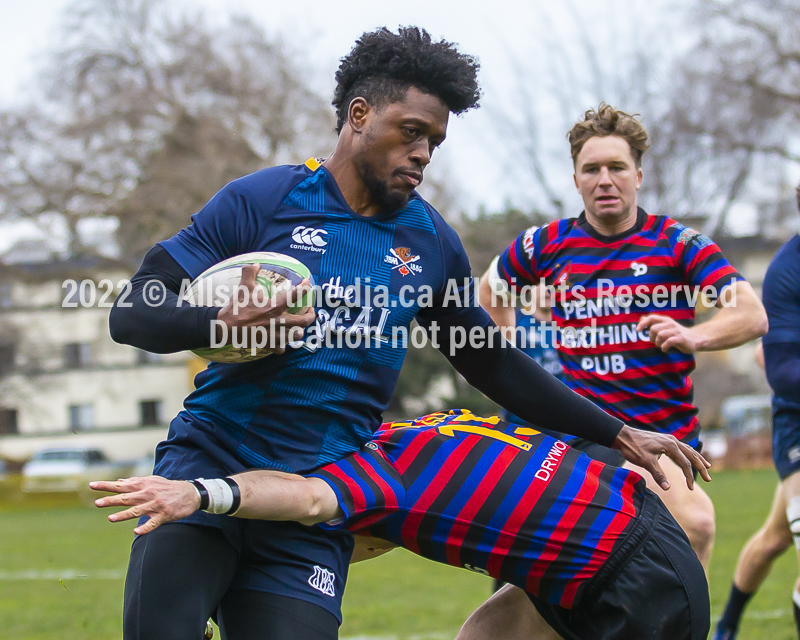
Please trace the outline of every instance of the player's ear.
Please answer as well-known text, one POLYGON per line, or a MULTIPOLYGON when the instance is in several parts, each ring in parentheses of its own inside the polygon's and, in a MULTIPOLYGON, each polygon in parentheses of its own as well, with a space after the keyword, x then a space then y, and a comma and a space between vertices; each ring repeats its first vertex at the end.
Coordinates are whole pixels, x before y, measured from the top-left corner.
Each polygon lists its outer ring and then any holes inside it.
POLYGON ((641 187, 643 179, 643 172, 641 167, 640 166, 637 170, 637 184, 636 188, 638 191, 641 187))
POLYGON ((577 174, 575 173, 573 173, 573 179, 576 189, 576 190, 580 191, 579 184, 578 186, 577 174))
POLYGON ((364 97, 355 97, 350 103, 348 109, 348 123, 353 131, 361 133, 366 123, 367 117, 371 109, 371 107, 364 97))

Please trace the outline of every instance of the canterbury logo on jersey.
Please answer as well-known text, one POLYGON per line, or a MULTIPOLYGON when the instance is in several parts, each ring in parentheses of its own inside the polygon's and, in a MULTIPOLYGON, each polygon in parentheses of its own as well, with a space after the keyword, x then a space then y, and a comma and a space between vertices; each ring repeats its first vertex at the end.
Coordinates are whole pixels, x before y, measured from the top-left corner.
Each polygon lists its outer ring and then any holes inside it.
POLYGON ((308 579, 308 584, 313 588, 328 596, 335 597, 335 592, 334 588, 335 580, 335 574, 327 569, 317 566, 313 566, 314 572, 308 579))
POLYGON ((291 248, 307 250, 325 254, 326 250, 322 248, 328 245, 324 237, 328 232, 322 229, 316 229, 311 227, 297 226, 292 233, 292 239, 296 244, 291 245, 291 248))

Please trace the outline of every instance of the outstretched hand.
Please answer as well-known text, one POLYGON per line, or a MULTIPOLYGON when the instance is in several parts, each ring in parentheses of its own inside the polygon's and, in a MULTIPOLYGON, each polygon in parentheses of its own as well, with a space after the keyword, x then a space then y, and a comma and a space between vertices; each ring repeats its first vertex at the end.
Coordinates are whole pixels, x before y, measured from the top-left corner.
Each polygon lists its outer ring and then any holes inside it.
POLYGON ((109 522, 118 522, 148 516, 149 520, 133 529, 135 534, 143 535, 152 531, 162 524, 187 517, 199 509, 200 500, 196 490, 189 482, 169 480, 159 476, 124 478, 113 482, 103 481, 89 482, 90 489, 118 494, 95 499, 95 506, 102 507, 126 506, 130 508, 108 515, 109 522))
POLYGON ((659 463, 660 455, 666 455, 674 461, 683 472, 686 478, 688 488, 692 490, 694 486, 693 468, 697 470, 704 481, 710 482, 711 478, 708 470, 712 465, 693 448, 670 435, 640 430, 624 425, 613 445, 628 461, 647 470, 664 490, 668 490, 670 485, 666 475, 659 463))

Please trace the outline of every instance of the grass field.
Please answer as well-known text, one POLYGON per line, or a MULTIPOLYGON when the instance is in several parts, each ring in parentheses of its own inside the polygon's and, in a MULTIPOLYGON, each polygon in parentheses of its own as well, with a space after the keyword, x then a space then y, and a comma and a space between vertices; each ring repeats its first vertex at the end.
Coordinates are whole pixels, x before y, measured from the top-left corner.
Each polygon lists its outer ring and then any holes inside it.
MULTIPOLYGON (((77 499, 71 502, 38 499, 34 501, 0 501, 0 637, 16 640, 104 640, 120 637, 120 613, 124 574, 131 537, 129 525, 111 525, 105 521, 105 514, 81 505, 77 499)), ((452 638, 468 613, 489 594, 490 580, 469 572, 433 564, 400 550, 353 567, 344 600, 345 621, 340 637, 364 640, 442 640, 452 638)), ((727 594, 733 570, 741 545, 762 521, 769 508, 776 478, 774 471, 719 472, 708 489, 714 499, 718 517, 718 537, 711 569, 713 615, 718 615, 727 594)), ((789 640, 796 638, 791 612, 791 590, 798 566, 791 552, 778 561, 768 581, 750 605, 740 639, 789 640)))

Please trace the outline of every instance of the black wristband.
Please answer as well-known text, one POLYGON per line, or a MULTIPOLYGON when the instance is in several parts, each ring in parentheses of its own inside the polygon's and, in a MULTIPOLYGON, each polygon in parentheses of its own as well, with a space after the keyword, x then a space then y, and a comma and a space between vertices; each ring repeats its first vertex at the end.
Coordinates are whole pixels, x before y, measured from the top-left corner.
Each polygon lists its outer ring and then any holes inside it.
POLYGON ((227 515, 231 515, 235 513, 240 506, 241 502, 241 495, 240 490, 238 485, 234 479, 230 477, 226 477, 222 479, 230 486, 233 496, 233 500, 231 508, 226 512, 227 515))
POLYGON ((208 491, 204 485, 196 480, 190 480, 189 482, 197 489, 200 495, 200 504, 199 509, 203 511, 207 510, 210 503, 210 499, 208 491))

